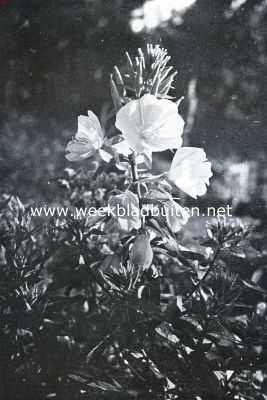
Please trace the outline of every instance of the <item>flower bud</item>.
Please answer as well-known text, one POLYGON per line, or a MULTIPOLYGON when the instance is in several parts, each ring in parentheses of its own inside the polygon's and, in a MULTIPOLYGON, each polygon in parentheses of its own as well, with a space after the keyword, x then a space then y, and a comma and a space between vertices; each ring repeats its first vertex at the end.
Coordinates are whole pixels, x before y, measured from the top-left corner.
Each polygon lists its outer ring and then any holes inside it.
POLYGON ((132 265, 143 270, 145 270, 149 268, 152 262, 153 258, 153 251, 150 244, 150 239, 148 234, 144 233, 139 233, 141 234, 138 234, 135 240, 130 252, 130 261, 132 265))

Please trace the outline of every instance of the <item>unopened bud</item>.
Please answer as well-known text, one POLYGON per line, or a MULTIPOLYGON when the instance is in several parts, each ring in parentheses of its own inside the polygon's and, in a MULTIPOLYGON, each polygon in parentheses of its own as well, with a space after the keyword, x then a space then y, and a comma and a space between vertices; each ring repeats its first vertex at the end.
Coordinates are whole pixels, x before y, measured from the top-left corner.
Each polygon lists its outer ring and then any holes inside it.
POLYGON ((122 107, 123 103, 120 96, 117 86, 114 81, 112 74, 110 78, 111 95, 114 106, 116 110, 118 110, 122 107))
POLYGON ((140 233, 136 238, 130 252, 130 261, 132 265, 143 270, 145 270, 149 268, 152 262, 153 258, 153 251, 150 244, 150 239, 148 234, 144 233, 140 233))

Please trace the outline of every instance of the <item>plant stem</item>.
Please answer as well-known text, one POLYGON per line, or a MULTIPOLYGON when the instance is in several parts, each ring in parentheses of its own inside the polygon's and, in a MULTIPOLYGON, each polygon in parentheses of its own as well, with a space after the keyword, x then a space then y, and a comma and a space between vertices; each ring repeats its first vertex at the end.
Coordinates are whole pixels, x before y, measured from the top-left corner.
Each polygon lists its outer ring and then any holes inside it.
MULTIPOLYGON (((134 183, 138 181, 138 171, 136 161, 136 155, 137 154, 133 153, 129 156, 130 167, 131 165, 132 178, 134 183)), ((139 205, 140 211, 142 206, 141 195, 140 185, 138 182, 137 184, 137 190, 136 188, 138 198, 139 200, 139 205)))

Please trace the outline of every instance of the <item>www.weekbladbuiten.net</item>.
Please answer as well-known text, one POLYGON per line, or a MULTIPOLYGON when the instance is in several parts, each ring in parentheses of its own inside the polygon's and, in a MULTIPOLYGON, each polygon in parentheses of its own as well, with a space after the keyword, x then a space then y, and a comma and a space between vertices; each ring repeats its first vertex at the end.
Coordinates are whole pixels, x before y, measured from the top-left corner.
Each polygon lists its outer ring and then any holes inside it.
POLYGON ((185 213, 190 217, 212 217, 225 218, 232 217, 232 206, 228 205, 219 207, 206 207, 205 209, 197 207, 157 207, 150 205, 142 208, 141 210, 137 207, 133 207, 129 205, 123 206, 119 204, 115 206, 110 206, 95 208, 97 207, 73 207, 73 208, 57 206, 50 206, 30 207, 29 212, 30 217, 36 217, 49 218, 53 217, 58 218, 64 218, 83 219, 93 217, 103 217, 107 216, 124 218, 128 216, 133 218, 138 216, 145 217, 149 216, 154 217, 163 216, 184 217, 185 213))

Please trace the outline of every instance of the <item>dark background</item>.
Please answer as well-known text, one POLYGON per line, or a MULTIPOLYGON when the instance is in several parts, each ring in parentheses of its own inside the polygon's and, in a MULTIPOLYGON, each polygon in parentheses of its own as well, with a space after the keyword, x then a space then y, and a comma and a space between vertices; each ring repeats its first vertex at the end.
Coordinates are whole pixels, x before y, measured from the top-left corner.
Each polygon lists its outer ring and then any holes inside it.
MULTIPOLYGON (((64 146, 76 129, 77 116, 91 109, 100 115, 110 103, 109 84, 109 75, 114 64, 123 65, 125 49, 132 53, 148 42, 157 43, 168 49, 178 73, 175 83, 175 96, 186 96, 180 110, 187 122, 186 143, 204 147, 209 157, 214 160, 214 168, 218 176, 224 175, 223 186, 215 185, 214 196, 223 197, 227 183, 232 181, 232 175, 227 172, 232 165, 237 164, 237 178, 244 173, 244 166, 256 166, 256 175, 248 174, 246 185, 253 179, 253 188, 261 186, 259 197, 265 198, 265 172, 267 87, 266 80, 267 60, 266 49, 267 27, 267 1, 244 1, 242 6, 235 10, 231 8, 236 2, 221 0, 199 0, 184 14, 179 24, 169 20, 153 30, 133 33, 130 23, 132 11, 142 5, 144 1, 102 0, 45 0, 10 1, 1 1, 0 10, 0 51, 1 55, 0 74, 0 146, 1 187, 3 191, 13 191, 24 199, 49 197, 50 189, 48 183, 69 163, 64 160, 64 146)), ((226 197, 235 197, 231 188, 226 197)))

